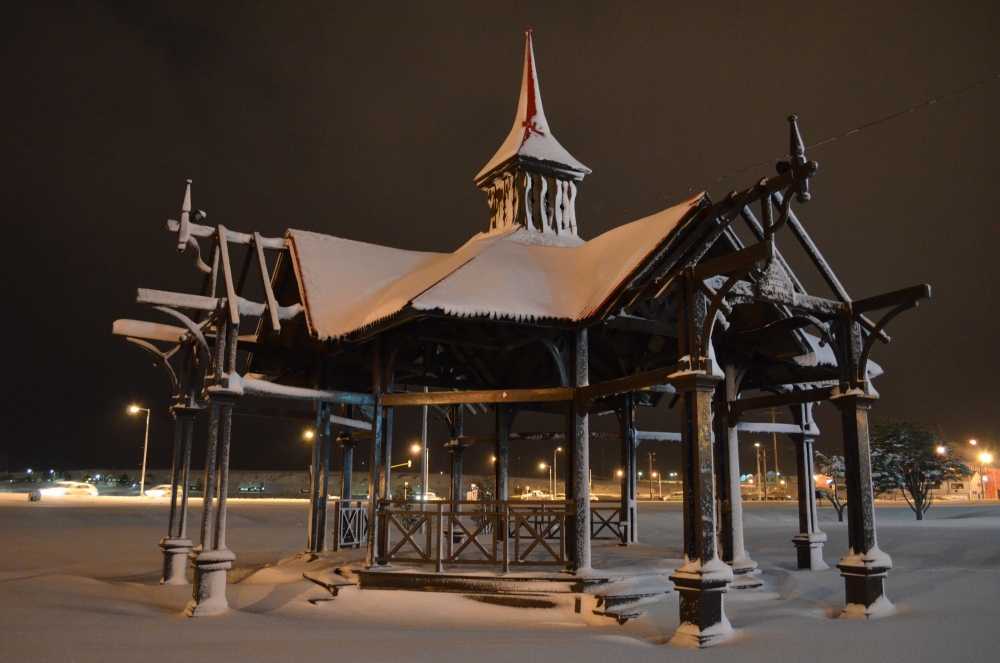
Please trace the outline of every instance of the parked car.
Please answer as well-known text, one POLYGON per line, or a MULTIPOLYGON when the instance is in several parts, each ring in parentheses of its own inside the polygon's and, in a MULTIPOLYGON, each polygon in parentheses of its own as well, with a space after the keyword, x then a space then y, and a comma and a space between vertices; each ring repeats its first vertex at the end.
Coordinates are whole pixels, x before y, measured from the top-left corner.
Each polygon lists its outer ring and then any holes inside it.
POLYGON ((684 491, 676 491, 662 497, 662 501, 682 501, 684 496, 684 491))
POLYGON ((548 500, 552 498, 551 494, 545 491, 538 489, 530 491, 524 493, 519 496, 521 500, 548 500))
POLYGON ((45 496, 90 497, 96 496, 100 493, 95 485, 83 482, 69 481, 60 481, 52 486, 40 489, 38 492, 45 496))
POLYGON ((433 491, 429 491, 422 494, 423 495, 417 494, 413 498, 418 501, 443 501, 443 498, 439 497, 433 491))
POLYGON ((170 484, 161 484, 152 487, 145 490, 145 495, 148 497, 160 498, 167 497, 171 497, 172 489, 170 484))

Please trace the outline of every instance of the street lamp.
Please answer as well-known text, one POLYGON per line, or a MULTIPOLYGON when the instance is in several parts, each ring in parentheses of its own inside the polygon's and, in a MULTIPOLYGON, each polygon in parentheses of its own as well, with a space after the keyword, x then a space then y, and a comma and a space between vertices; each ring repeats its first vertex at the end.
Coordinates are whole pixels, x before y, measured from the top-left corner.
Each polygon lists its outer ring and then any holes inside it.
POLYGON ((304 439, 308 440, 312 440, 313 439, 315 434, 313 430, 306 430, 303 435, 304 439))
POLYGON ((938 454, 942 455, 946 454, 947 450, 945 446, 937 446, 936 450, 938 454))
POLYGON ((549 477, 550 499, 554 499, 554 491, 552 490, 553 480, 553 467, 546 464, 543 462, 539 464, 539 469, 544 469, 548 468, 549 472, 549 477))
POLYGON ((975 446, 977 446, 978 442, 974 439, 970 439, 969 441, 970 445, 975 446))
POLYGON ((562 447, 556 447, 553 453, 552 476, 552 498, 554 501, 557 488, 556 457, 557 453, 562 451, 562 447))
POLYGON ((140 496, 144 495, 144 483, 146 471, 146 467, 148 446, 148 441, 150 418, 150 410, 136 405, 132 405, 127 410, 132 414, 136 414, 142 411, 146 411, 146 422, 143 458, 140 481, 140 496))
POLYGON ((412 454, 422 455, 421 461, 421 492, 418 498, 421 501, 426 501, 428 489, 428 454, 425 446, 427 437, 423 436, 422 443, 413 443, 410 448, 412 454))

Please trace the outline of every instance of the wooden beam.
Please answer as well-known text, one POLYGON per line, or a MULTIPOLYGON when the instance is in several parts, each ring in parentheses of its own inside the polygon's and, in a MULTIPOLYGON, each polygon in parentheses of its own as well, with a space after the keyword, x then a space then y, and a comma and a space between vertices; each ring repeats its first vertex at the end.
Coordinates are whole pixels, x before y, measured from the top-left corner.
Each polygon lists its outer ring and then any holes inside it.
POLYGON ((221 225, 218 227, 219 233, 219 243, 224 280, 228 299, 227 304, 230 324, 235 325, 239 324, 238 300, 233 279, 227 240, 227 233, 225 227, 221 225))
POLYGON ((258 232, 253 233, 255 248, 260 271, 272 328, 274 333, 280 332, 280 324, 278 312, 278 306, 271 285, 271 280, 266 263, 263 245, 263 240, 258 232))
POLYGON ((675 365, 621 378, 611 380, 580 388, 578 398, 587 404, 589 410, 589 403, 601 397, 640 390, 662 384, 669 381, 669 376, 675 373, 678 369, 675 365))
POLYGON ((763 241, 746 248, 697 265, 693 269, 695 279, 700 281, 716 276, 723 275, 741 268, 750 263, 757 263, 773 259, 774 255, 773 242, 763 241))
POLYGON ((189 333, 187 329, 158 323, 126 319, 114 320, 112 333, 113 335, 176 343, 180 342, 181 337, 189 333))
POLYGON ((736 425, 744 412, 753 410, 823 401, 829 399, 834 391, 834 387, 794 390, 786 393, 729 401, 729 420, 730 426, 736 425))
POLYGON ((605 323, 607 327, 674 338, 676 338, 678 333, 676 324, 669 324, 654 320, 647 319, 625 314, 619 314, 608 318, 605 323))
POLYGON ((771 433, 794 434, 802 434, 802 427, 795 424, 764 422, 741 422, 736 425, 737 431, 751 433, 771 433))
MULTIPOLYGON (((190 236, 209 238, 214 237, 217 228, 200 224, 193 223, 189 223, 188 226, 190 236)), ((230 230, 227 230, 227 238, 230 243, 245 245, 252 243, 253 235, 230 230)), ((263 248, 271 250, 282 250, 287 248, 287 244, 285 238, 262 238, 263 248)), ((171 219, 167 221, 167 229, 171 232, 177 232, 179 228, 179 222, 171 219)))
POLYGON ((218 307, 219 302, 217 298, 141 288, 137 292, 136 303, 163 306, 175 308, 182 308, 214 312, 218 307))
POLYGON ((864 299, 854 301, 851 305, 852 312, 856 314, 892 307, 921 300, 931 296, 931 289, 929 285, 923 284, 864 299))
POLYGON ((381 402, 385 406, 452 405, 483 403, 546 402, 568 402, 574 400, 574 388, 542 388, 537 389, 483 390, 399 393, 383 394, 381 402))

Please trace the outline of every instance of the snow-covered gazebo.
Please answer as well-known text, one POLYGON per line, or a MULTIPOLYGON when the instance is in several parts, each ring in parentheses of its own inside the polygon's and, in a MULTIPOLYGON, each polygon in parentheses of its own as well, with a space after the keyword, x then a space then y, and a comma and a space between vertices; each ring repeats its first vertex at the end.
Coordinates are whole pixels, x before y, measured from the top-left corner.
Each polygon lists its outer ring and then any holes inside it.
POLYGON ((189 554, 197 577, 189 615, 209 614, 225 608, 225 575, 235 557, 224 542, 231 418, 241 413, 311 419, 315 426, 308 550, 327 549, 329 441, 339 431, 348 476, 355 442, 371 438, 371 497, 364 505, 350 493, 349 475, 334 510, 334 546, 362 540, 367 552, 360 586, 487 591, 528 578, 518 570, 566 569, 548 578, 571 583, 575 591, 595 593, 626 576, 613 569, 592 569, 591 539, 610 532, 625 545, 637 541, 636 496, 636 407, 657 405, 665 395, 682 407, 682 430, 644 433, 648 437, 680 440, 683 455, 685 563, 668 577, 680 594, 681 626, 676 635, 705 647, 732 633, 721 599, 727 588, 760 585, 743 545, 738 460, 739 430, 769 430, 790 434, 797 442, 801 528, 795 539, 801 568, 825 568, 812 486, 813 404, 829 400, 842 412, 851 548, 838 564, 845 578, 849 616, 872 616, 889 606, 882 585, 892 561, 876 546, 866 414, 877 397, 870 380, 880 371, 867 357, 889 319, 930 294, 926 285, 852 302, 791 208, 806 201, 817 164, 807 160, 795 118, 790 118, 790 157, 773 176, 715 202, 702 194, 584 242, 575 209, 579 185, 590 171, 557 142, 544 115, 529 32, 517 116, 507 140, 474 180, 488 194, 489 226, 451 254, 410 251, 293 229, 278 239, 200 224, 206 215, 192 211, 190 182, 179 221, 167 225, 206 278, 200 294, 140 290, 138 298, 182 325, 116 320, 114 331, 156 355, 172 378, 177 426, 169 533, 163 540, 164 582, 183 583, 189 554), (394 408, 435 407, 449 426, 453 481, 449 501, 394 500, 390 475, 394 408), (568 466, 566 500, 542 502, 509 499, 507 477, 511 422, 523 410, 564 414, 568 466), (589 415, 613 410, 619 419, 623 475, 621 503, 593 510, 589 497, 589 415), (191 440, 195 417, 207 410, 209 437, 201 544, 195 548, 185 528, 191 440), (487 501, 462 500, 462 453, 470 443, 491 443, 496 457, 496 493, 487 501), (833 291, 833 299, 808 295, 775 246, 773 236, 788 227, 833 291), (740 422, 746 411, 790 406, 797 423, 771 425, 740 422), (485 438, 464 436, 463 417, 470 408, 495 416, 495 433, 485 438), (252 302, 241 296, 251 273, 260 282, 264 302, 252 302), (747 246, 730 226, 741 217, 756 240, 747 246), (888 309, 877 323, 866 315, 888 309))

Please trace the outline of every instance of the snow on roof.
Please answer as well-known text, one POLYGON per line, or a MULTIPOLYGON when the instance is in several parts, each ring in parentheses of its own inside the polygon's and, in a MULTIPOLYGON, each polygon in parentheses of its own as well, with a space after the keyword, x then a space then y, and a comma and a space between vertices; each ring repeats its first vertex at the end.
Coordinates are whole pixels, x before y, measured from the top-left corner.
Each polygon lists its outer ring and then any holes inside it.
POLYGON ((480 316, 518 320, 555 319, 578 321, 592 316, 670 234, 702 198, 700 194, 676 206, 611 230, 587 242, 538 242, 533 233, 520 229, 497 233, 480 233, 452 254, 407 251, 298 230, 289 230, 287 234, 310 331, 321 340, 341 338, 396 314, 409 305, 416 310, 461 317, 480 316))
POLYGON ((544 115, 534 60, 530 29, 527 34, 522 82, 517 113, 510 133, 499 150, 475 178, 477 182, 483 177, 514 156, 522 156, 544 161, 554 162, 586 174, 592 171, 571 156, 552 135, 544 115))

